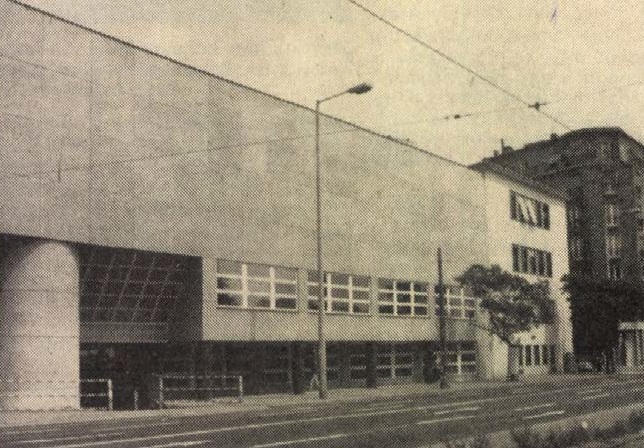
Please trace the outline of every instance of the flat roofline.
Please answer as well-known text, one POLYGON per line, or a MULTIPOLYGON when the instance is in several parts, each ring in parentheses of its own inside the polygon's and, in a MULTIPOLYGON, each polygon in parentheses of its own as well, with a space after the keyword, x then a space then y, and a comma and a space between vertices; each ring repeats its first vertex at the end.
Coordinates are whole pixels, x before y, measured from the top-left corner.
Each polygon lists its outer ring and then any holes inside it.
POLYGON ((638 145, 644 150, 644 145, 636 139, 628 134, 620 127, 590 127, 577 129, 549 139, 540 140, 526 144, 521 148, 510 151, 486 158, 488 160, 497 160, 512 159, 517 153, 524 154, 527 152, 532 152, 537 151, 560 144, 574 138, 586 135, 616 135, 624 137, 638 145))
POLYGON ((529 178, 512 169, 506 167, 502 165, 495 163, 489 159, 486 159, 471 166, 471 169, 483 173, 492 173, 509 180, 516 182, 550 196, 564 201, 565 202, 569 200, 569 196, 565 193, 542 183, 529 178))
MULTIPOLYGON (((275 100, 315 113, 315 110, 311 107, 297 103, 240 83, 170 57, 153 51, 116 37, 56 15, 52 13, 24 3, 18 0, 4 0, 4 1, 17 5, 44 15, 51 18, 84 30, 151 55, 219 80, 233 85, 268 97, 275 100)), ((322 116, 353 127, 357 130, 365 132, 377 137, 393 142, 411 149, 453 164, 461 168, 470 169, 468 165, 456 161, 440 155, 397 138, 374 131, 351 122, 322 112, 322 116)))

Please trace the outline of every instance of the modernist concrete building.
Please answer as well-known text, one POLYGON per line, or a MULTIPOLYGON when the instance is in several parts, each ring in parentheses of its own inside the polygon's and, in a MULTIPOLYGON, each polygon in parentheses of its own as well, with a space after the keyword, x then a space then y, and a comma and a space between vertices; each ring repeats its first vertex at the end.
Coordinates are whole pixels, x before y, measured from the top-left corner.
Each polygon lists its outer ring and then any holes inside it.
MULTIPOLYGON (((313 374, 317 323, 315 314, 316 218, 313 113, 310 109, 237 84, 9 0, 0 0, 0 246, 0 409, 78 408, 80 378, 110 377, 116 381, 116 400, 125 403, 133 387, 144 389, 149 373, 184 372, 243 375, 248 391, 303 390, 313 374)), ((327 326, 329 380, 335 386, 417 381, 430 376, 439 333, 432 287, 436 280, 435 252, 444 249, 446 278, 454 278, 474 263, 514 266, 530 279, 549 279, 557 309, 557 322, 521 336, 526 374, 560 370, 571 343, 567 305, 557 282, 567 269, 565 198, 549 188, 493 166, 472 169, 331 117, 322 117, 323 241, 328 303, 327 326), (517 219, 516 198, 523 204, 539 204, 540 222, 517 219)), ((470 314, 484 322, 475 300, 453 287, 448 306, 449 372, 457 378, 490 378, 505 375, 506 359, 500 343, 468 323, 470 314)))
MULTIPOLYGON (((500 164, 567 193, 571 199, 568 208, 568 232, 570 255, 570 272, 588 275, 599 278, 640 282, 644 281, 644 218, 642 214, 644 177, 644 146, 619 128, 591 128, 573 131, 560 136, 554 135, 549 140, 530 143, 518 151, 505 146, 502 152, 486 161, 500 164)), ((620 348, 621 367, 627 370, 644 368, 644 322, 622 322, 620 348)), ((580 353, 589 348, 582 345, 584 329, 581 323, 575 330, 580 353)))

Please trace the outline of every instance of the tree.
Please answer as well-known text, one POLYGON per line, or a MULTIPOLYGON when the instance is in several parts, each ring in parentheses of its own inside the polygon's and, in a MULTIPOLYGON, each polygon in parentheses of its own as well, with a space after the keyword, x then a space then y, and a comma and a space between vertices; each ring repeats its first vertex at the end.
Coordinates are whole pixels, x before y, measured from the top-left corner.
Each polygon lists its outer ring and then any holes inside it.
POLYGON ((573 326, 573 339, 576 353, 595 358, 603 357, 606 364, 606 374, 615 371, 615 353, 619 340, 619 322, 624 321, 642 320, 644 316, 644 305, 641 298, 644 297, 644 287, 639 283, 622 280, 617 281, 613 280, 599 279, 582 275, 567 275, 562 278, 564 289, 568 292, 573 326))
POLYGON ((517 333, 523 332, 541 324, 553 322, 554 316, 554 309, 553 302, 550 297, 550 288, 547 282, 530 283, 523 277, 506 272, 497 265, 486 267, 479 264, 471 265, 463 274, 456 278, 457 282, 469 288, 474 296, 480 299, 480 306, 489 313, 489 331, 508 345, 508 379, 515 379, 517 374, 514 370, 514 353, 518 346, 515 342, 514 338, 517 333))

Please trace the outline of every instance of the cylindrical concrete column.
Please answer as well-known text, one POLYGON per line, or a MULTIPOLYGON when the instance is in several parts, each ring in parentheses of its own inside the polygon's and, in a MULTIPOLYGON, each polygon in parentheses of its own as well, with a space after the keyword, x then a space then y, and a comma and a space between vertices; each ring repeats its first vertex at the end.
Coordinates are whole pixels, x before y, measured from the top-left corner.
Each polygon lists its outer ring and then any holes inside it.
POLYGON ((0 410, 54 409, 79 408, 79 266, 74 248, 66 243, 34 239, 6 237, 0 240, 2 247, 0 254, 0 410))

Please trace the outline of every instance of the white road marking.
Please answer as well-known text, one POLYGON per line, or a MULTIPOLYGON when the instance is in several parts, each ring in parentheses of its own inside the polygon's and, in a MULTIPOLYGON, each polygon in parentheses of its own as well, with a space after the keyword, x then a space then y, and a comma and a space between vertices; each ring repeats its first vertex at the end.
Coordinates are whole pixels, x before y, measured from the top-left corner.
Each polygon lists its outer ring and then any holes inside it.
POLYGON ((514 394, 527 393, 534 389, 521 388, 523 389, 516 389, 511 391, 511 394, 516 395, 514 394))
POLYGON ((44 439, 25 440, 14 442, 17 444, 22 444, 24 445, 38 443, 43 443, 61 441, 71 441, 81 439, 86 439, 113 436, 123 435, 125 433, 119 432, 113 433, 112 431, 107 433, 97 433, 88 435, 80 436, 72 436, 44 439))
POLYGON ((605 393, 603 394, 595 395, 583 397, 580 399, 585 400, 593 400, 595 399, 609 397, 610 395, 609 393, 605 393))
POLYGON ((195 441, 177 442, 166 444, 155 445, 144 447, 145 448, 162 448, 175 447, 179 446, 180 447, 184 447, 200 445, 201 445, 211 441, 209 440, 204 440, 200 441, 195 441))
MULTIPOLYGON (((388 408, 382 407, 377 407, 379 408, 373 407, 369 407, 367 408, 360 408, 355 411, 360 412, 368 412, 376 410, 383 410, 388 408)), ((398 404, 400 405, 389 406, 388 409, 393 410, 399 410, 403 408, 408 405, 402 404, 398 404)))
MULTIPOLYGON (((110 426, 109 423, 102 427, 96 428, 105 431, 135 428, 144 428, 158 426, 166 426, 170 424, 180 424, 179 420, 174 421, 166 420, 156 421, 156 423, 152 423, 133 425, 124 424, 120 421, 118 426, 110 426)), ((4 435, 13 435, 18 434, 22 435, 31 434, 39 434, 57 432, 68 430, 71 428, 65 427, 60 428, 40 429, 20 430, 3 432, 4 435)), ((78 422, 78 425, 84 424, 88 425, 96 422, 78 422)))
POLYGON ((461 408, 438 411, 434 412, 434 415, 444 415, 452 413, 477 411, 481 408, 479 407, 471 407, 467 408, 461 408))
POLYGON ((254 445, 250 448, 265 448, 290 445, 294 444, 311 442, 316 441, 335 439, 348 437, 352 434, 339 433, 331 435, 302 439, 286 441, 276 442, 265 444, 254 445))
MULTIPOLYGON (((81 448, 91 446, 98 446, 116 443, 138 442, 152 440, 160 440, 174 437, 210 434, 248 429, 257 429, 276 426, 327 420, 353 418, 409 412, 419 410, 437 409, 503 400, 512 398, 512 395, 503 395, 493 398, 483 399, 418 407, 413 407, 402 409, 394 409, 362 413, 353 413, 339 416, 335 415, 266 423, 232 427, 228 427, 182 433, 164 434, 126 439, 80 443, 78 444, 56 446, 56 448, 81 448)), ((529 394, 533 396, 546 395, 566 391, 579 389, 572 387, 553 389, 542 392, 533 392, 529 394)), ((64 424, 55 429, 31 430, 35 433, 49 431, 61 431, 79 426, 76 424, 64 424)), ((123 429, 138 427, 157 426, 162 426, 166 423, 155 423, 151 424, 113 427, 107 427, 103 430, 107 430, 124 427, 123 429)), ((634 383, 642 384, 642 379, 618 382, 603 385, 604 387, 613 386, 621 386, 634 383)), ((27 433, 24 431, 4 432, 5 434, 27 433)), ((529 418, 537 418, 541 416, 530 416, 529 418)))
POLYGON ((577 390, 576 393, 580 395, 586 393, 592 393, 603 392, 603 389, 599 388, 601 389, 585 389, 577 390))
POLYGON ((459 416, 455 417, 447 418, 428 420, 416 422, 416 424, 420 425, 424 425, 437 423, 462 420, 474 418, 476 416, 459 416))
POLYGON ((514 410, 519 412, 538 409, 549 407, 551 407, 555 405, 555 403, 546 403, 546 404, 531 406, 519 408, 514 409, 514 410))
POLYGON ((555 411, 529 416, 524 416, 523 419, 526 420, 541 418, 550 416, 561 415, 565 414, 565 411, 561 410, 557 410, 559 411, 555 411))
POLYGON ((100 446, 115 443, 122 443, 141 442, 166 439, 176 437, 195 436, 209 434, 213 434, 238 430, 256 429, 302 423, 364 417, 412 412, 418 410, 440 409, 442 408, 466 405, 499 400, 496 398, 489 398, 487 399, 473 400, 462 402, 448 403, 419 407, 391 410, 377 410, 372 412, 358 413, 352 413, 340 415, 332 415, 299 419, 253 424, 187 432, 170 434, 164 434, 142 437, 135 437, 127 439, 116 439, 108 441, 102 441, 88 442, 66 445, 60 445, 55 448, 80 448, 92 446, 100 446))

